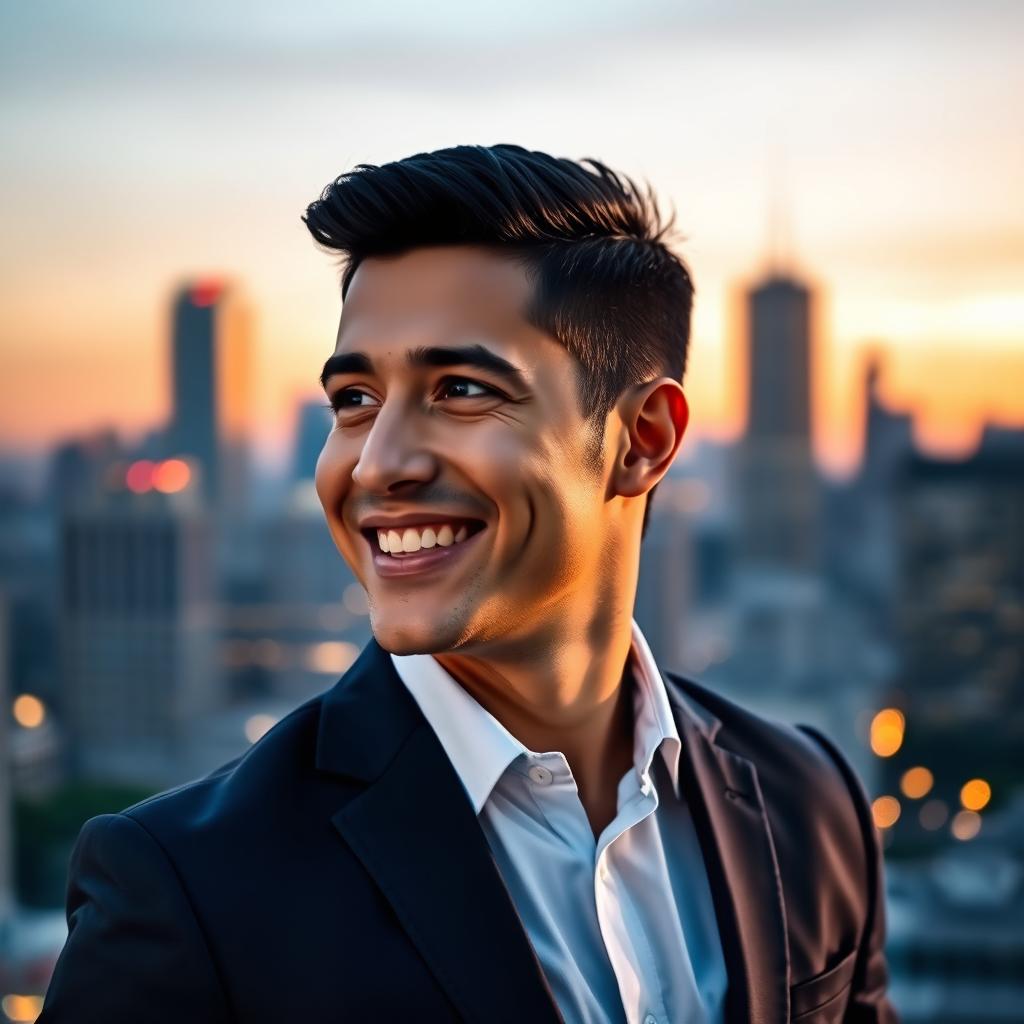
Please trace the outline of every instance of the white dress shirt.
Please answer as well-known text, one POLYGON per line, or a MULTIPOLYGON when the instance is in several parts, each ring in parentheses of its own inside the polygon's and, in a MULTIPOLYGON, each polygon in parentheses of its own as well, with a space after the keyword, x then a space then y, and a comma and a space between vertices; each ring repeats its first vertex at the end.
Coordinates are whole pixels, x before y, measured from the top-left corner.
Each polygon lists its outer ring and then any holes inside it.
POLYGON ((643 635, 634 620, 631 654, 635 717, 634 766, 618 783, 617 813, 596 841, 567 761, 562 753, 530 751, 484 708, 430 655, 391 656, 398 673, 437 735, 464 786, 561 1011, 569 1024, 719 1024, 726 986, 726 971, 704 862, 688 808, 679 791, 678 774, 681 742, 662 678, 643 635))

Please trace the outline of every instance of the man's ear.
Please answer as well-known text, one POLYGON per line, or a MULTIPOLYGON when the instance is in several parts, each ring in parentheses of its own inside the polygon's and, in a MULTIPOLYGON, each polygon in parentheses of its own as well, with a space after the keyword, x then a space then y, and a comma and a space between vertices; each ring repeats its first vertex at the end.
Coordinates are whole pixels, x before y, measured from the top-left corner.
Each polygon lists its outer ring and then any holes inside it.
POLYGON ((689 407, 680 383, 668 377, 662 377, 627 390, 616 405, 623 425, 618 455, 611 479, 611 489, 616 494, 629 497, 639 496, 650 491, 666 473, 680 447, 689 419, 689 407))

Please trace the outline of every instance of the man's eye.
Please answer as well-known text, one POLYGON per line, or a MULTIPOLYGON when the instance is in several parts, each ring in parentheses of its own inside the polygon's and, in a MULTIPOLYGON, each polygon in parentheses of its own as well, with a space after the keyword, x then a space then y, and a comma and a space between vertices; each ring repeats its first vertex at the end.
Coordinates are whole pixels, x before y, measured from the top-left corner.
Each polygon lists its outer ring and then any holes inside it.
POLYGON ((442 383, 438 393, 443 397, 462 398, 494 396, 498 394, 497 390, 488 386, 467 378, 450 377, 445 379, 442 383))
POLYGON ((369 406, 375 401, 372 396, 365 392, 355 388, 343 388, 332 396, 327 407, 336 412, 347 408, 363 408, 369 406))

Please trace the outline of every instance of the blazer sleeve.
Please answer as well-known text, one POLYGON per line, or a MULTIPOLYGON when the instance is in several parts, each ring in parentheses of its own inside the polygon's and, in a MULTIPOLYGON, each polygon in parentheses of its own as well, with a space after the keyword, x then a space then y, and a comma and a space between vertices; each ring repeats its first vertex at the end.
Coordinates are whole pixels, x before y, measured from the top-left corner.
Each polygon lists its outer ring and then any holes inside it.
POLYGON ((802 724, 798 727, 814 737, 836 763, 845 779, 856 809, 866 853, 867 880, 865 924, 843 1024, 900 1024, 900 1019, 888 996, 890 972, 885 953, 886 927, 884 864, 878 830, 874 824, 869 798, 863 784, 847 759, 833 742, 816 728, 802 724))
POLYGON ((140 1024, 227 1024, 231 1020, 226 999, 198 921, 170 860, 144 826, 126 813, 93 816, 82 826, 71 855, 66 893, 68 937, 56 963, 37 1024, 108 1024, 113 1021, 131 1021, 140 1024))

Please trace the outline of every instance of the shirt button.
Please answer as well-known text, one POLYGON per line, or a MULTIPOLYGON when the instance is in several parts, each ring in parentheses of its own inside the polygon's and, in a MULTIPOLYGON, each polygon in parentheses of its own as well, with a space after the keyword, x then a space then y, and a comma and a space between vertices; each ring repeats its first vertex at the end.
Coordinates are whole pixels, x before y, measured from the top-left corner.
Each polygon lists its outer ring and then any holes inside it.
POLYGON ((644 1019, 644 1024, 658 1024, 657 1018, 652 1014, 647 1014, 644 1019))
POLYGON ((532 781, 538 785, 542 786, 546 786, 551 783, 553 776, 551 771, 542 765, 534 764, 528 770, 528 774, 532 781))

